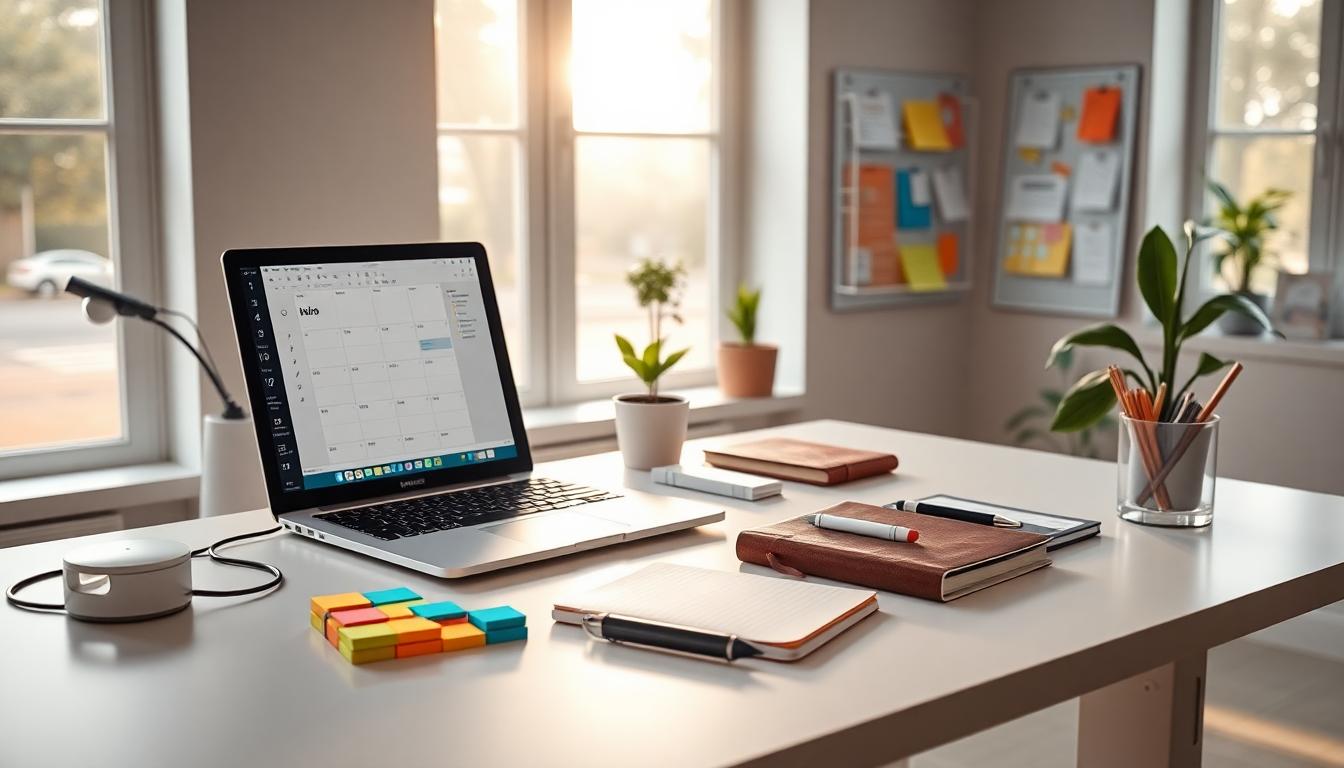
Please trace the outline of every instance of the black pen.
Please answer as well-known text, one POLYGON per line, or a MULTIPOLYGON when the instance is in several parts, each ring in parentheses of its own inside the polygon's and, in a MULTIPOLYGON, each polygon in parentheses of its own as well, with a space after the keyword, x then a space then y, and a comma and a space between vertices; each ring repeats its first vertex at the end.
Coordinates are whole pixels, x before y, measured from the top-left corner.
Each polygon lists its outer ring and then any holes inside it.
POLYGON ((1007 528, 1021 528, 1023 523, 996 514, 972 511, 923 502, 901 500, 890 506, 899 510, 931 516, 957 520, 972 523, 1007 528))
POLYGON ((761 649, 735 635, 712 632, 661 622, 607 613, 583 614, 582 625, 590 636, 613 643, 624 644, 672 653, 708 657, 729 661, 762 655, 761 649))

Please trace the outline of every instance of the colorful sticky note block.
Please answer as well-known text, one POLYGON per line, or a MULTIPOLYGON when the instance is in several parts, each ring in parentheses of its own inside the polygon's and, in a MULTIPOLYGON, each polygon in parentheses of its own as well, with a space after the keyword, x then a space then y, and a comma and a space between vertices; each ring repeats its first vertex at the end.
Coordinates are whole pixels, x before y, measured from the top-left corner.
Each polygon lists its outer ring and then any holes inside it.
POLYGON ((311 597, 311 612, 320 616, 324 616, 331 611, 369 606, 372 602, 365 595, 358 593, 344 593, 331 595, 311 597))
POLYGON ((933 244, 903 244, 898 247, 906 280, 913 291, 933 291, 946 289, 947 285, 945 277, 940 267, 938 252, 933 244))
POLYGON ((410 643, 440 639, 441 626, 429 620, 413 616, 409 618, 391 620, 385 626, 396 634, 397 644, 410 643))
POLYGON ((437 637, 429 640, 403 644, 398 644, 395 648, 396 658, 404 658, 443 652, 442 642, 437 637))
POLYGON ((349 661, 354 664, 359 664, 396 658, 396 646, 392 645, 357 650, 346 644, 342 643, 338 647, 339 652, 349 661))
POLYGON ((403 587, 393 588, 362 593, 370 605, 379 606, 387 604, 410 601, 420 599, 420 596, 410 589, 403 587))
POLYGON ((334 622, 339 626, 354 626, 388 621, 388 616, 379 608, 368 607, 362 608, 341 610, 332 612, 329 616, 329 620, 334 622))
POLYGON ((341 645, 349 645, 354 650, 396 645, 398 641, 398 632, 392 627, 393 621, 380 623, 348 627, 341 627, 338 632, 341 645))
POLYGON ((486 633, 469 623, 465 623, 441 627, 441 642, 443 651, 451 651, 460 650, 472 647, 482 646, 486 644, 486 633))
POLYGON ((434 621, 461 619, 465 618, 467 612, 455 603, 450 601, 433 602, 412 606, 411 611, 417 616, 434 621))
POLYGON ((923 151, 944 151, 951 150, 953 146, 947 135, 939 102, 931 100, 911 100, 903 103, 903 119, 906 129, 905 133, 912 149, 923 151))
POLYGON ((931 206, 928 200, 924 200, 921 206, 914 196, 912 186, 912 176, 917 172, 910 170, 899 170, 896 175, 897 197, 897 225, 899 229, 926 229, 931 226, 931 206))
POLYGON ((321 615, 310 611, 310 624, 315 631, 322 632, 323 630, 323 619, 321 615))
POLYGON ((423 598, 411 601, 387 604, 378 606, 374 609, 380 612, 389 619, 395 619, 408 618, 415 615, 412 610, 413 607, 424 603, 423 598))
POLYGON ((339 633, 340 625, 330 618, 326 620, 325 637, 331 645, 336 646, 339 644, 339 633))
POLYGON ((952 147, 958 148, 964 146, 965 142, 961 103, 957 96, 947 93, 939 93, 937 100, 944 129, 948 141, 952 147))
POLYGON ((521 640, 525 640, 527 636, 527 626, 519 626, 503 629, 490 631, 486 633, 486 644, 495 644, 521 640))
POLYGON ((945 277, 952 277, 958 273, 959 263, 959 239, 957 234, 953 232, 945 232, 940 234, 937 240, 937 248, 939 267, 945 277))
POLYGON ((500 606, 496 607, 468 612, 469 622, 487 633, 495 630, 523 626, 525 622, 525 615, 510 606, 500 606))
POLYGON ((1102 143, 1115 141, 1117 121, 1120 111, 1122 92, 1121 88, 1100 86, 1087 89, 1083 96, 1082 115, 1078 125, 1077 136, 1080 141, 1102 143))
POLYGON ((1008 273, 1022 276, 1056 278, 1064 277, 1067 271, 1072 233, 1071 225, 1064 223, 1038 224, 1014 223, 1009 228, 1003 269, 1008 273))

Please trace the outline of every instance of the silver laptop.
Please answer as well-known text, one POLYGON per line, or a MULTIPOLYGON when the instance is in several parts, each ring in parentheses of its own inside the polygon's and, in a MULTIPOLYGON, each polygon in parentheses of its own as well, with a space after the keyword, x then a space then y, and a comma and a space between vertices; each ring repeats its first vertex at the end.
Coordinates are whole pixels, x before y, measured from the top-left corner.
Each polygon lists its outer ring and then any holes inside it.
POLYGON ((460 577, 702 525, 724 519, 721 508, 619 488, 601 488, 535 476, 484 247, 477 243, 416 244, 233 250, 224 253, 222 261, 272 511, 284 528, 307 537, 441 577, 460 577))

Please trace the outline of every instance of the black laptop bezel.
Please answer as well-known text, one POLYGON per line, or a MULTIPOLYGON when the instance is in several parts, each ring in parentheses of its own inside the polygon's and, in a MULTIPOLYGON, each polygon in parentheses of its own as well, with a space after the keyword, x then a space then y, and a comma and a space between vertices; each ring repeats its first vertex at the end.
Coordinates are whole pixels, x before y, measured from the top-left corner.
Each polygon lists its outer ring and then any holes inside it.
POLYGON ((246 323, 245 292, 240 284, 243 268, 255 267, 433 259, 473 259, 481 287, 486 316, 517 456, 512 458, 416 473, 414 477, 426 480, 413 491, 492 479, 532 470, 533 465, 487 257, 483 244, 475 242, 418 243, 235 249, 223 252, 221 259, 239 354, 242 366, 272 514, 276 516, 295 511, 349 504, 406 492, 404 476, 308 490, 283 491, 277 457, 264 419, 254 417, 267 411, 257 356, 243 351, 242 340, 251 338, 246 323))

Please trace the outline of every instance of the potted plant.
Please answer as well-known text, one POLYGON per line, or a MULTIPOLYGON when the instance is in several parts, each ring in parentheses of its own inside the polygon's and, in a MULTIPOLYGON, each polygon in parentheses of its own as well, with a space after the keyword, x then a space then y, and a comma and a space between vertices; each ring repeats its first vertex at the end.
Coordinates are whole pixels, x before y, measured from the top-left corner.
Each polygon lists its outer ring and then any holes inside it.
POLYGON ((721 342, 718 352, 718 380, 720 388, 725 395, 732 397, 769 397, 772 393, 778 350, 777 346, 755 343, 756 320, 761 294, 761 290, 752 291, 742 284, 738 289, 735 304, 725 313, 742 338, 740 342, 721 342))
POLYGON ((614 398, 615 416, 618 445, 627 468, 643 469, 679 463, 681 451, 687 432, 689 404, 683 396, 659 394, 658 379, 687 353, 688 348, 663 356, 662 322, 666 317, 680 323, 678 309, 685 271, 681 266, 645 259, 627 274, 627 282, 635 289, 639 305, 648 311, 650 342, 639 355, 630 341, 616 333, 615 340, 624 362, 646 386, 647 392, 618 395, 614 398))
MULTIPOLYGON (((1266 234, 1279 228, 1275 213, 1285 205, 1291 195, 1289 191, 1271 188, 1241 206, 1224 186, 1216 182, 1209 182, 1208 188, 1218 200, 1218 210, 1208 223, 1219 230, 1219 236, 1223 241, 1223 248, 1214 255, 1213 265, 1215 274, 1223 277, 1231 291, 1246 298, 1262 310, 1267 310, 1268 297, 1251 289, 1251 274, 1259 265, 1272 263, 1272 254, 1264 248, 1266 234)), ((1221 317, 1218 322, 1221 330, 1228 335, 1259 335, 1263 329, 1257 322, 1236 312, 1221 317)))

